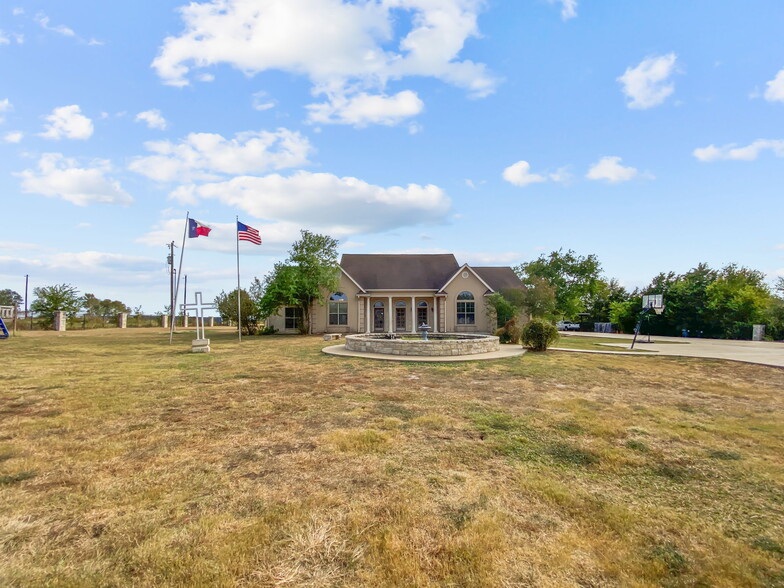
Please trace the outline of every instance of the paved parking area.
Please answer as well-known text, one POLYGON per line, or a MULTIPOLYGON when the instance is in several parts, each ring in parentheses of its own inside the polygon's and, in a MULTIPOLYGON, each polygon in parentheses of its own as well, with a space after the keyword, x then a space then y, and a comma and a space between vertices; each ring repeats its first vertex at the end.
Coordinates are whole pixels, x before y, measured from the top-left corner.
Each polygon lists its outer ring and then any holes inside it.
MULTIPOLYGON (((639 343, 642 339, 647 337, 639 336, 635 349, 658 352, 659 355, 723 359, 780 367, 784 367, 784 342, 726 340, 652 336, 653 343, 639 343), (660 340, 663 344, 656 344, 660 340)), ((559 347, 568 347, 569 337, 591 337, 616 338, 624 342, 619 341, 619 347, 632 340, 630 335, 619 335, 599 333, 562 333, 562 337, 559 347)))

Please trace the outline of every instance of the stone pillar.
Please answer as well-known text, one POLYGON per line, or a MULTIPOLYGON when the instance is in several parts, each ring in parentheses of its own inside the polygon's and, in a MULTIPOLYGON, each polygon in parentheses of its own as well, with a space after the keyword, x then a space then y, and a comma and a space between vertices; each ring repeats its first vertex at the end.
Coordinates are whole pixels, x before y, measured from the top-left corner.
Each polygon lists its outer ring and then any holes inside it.
POLYGON ((118 313, 118 328, 123 329, 127 328, 127 323, 128 313, 118 313))
POLYGON ((214 327, 214 323, 215 317, 209 317, 208 320, 208 327, 212 328, 214 327))
POLYGON ((765 324, 754 324, 753 327, 752 341, 762 341, 764 338, 765 328, 765 324))
POLYGON ((161 315, 160 320, 161 318, 161 327, 164 328, 168 328, 169 324, 169 316, 167 315, 161 315))
POLYGON ((66 331, 66 313, 63 311, 55 311, 54 318, 54 330, 63 332, 66 331))
POLYGON ((183 315, 182 322, 183 320, 183 328, 187 328, 188 326, 188 315, 183 315))

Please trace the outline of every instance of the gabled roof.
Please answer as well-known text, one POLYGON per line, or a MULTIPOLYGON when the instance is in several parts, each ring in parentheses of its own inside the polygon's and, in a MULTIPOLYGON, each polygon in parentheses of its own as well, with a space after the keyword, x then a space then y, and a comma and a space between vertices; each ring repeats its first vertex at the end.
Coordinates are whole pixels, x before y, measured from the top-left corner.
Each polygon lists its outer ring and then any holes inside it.
POLYGON ((521 289, 525 287, 511 267, 471 267, 495 292, 507 289, 521 289))
POLYGON ((460 268, 453 254, 344 254, 339 265, 365 290, 439 290, 450 277, 460 268))

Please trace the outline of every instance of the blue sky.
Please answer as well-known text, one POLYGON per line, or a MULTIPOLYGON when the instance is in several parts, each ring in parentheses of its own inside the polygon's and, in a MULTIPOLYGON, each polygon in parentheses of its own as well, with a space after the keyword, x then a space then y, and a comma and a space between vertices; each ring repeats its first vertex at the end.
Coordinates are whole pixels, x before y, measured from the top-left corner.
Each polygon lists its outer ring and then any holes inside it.
POLYGON ((6 3, 0 9, 0 287, 23 291, 25 273, 34 286, 68 282, 87 292, 157 312, 169 301, 165 243, 181 240, 185 214, 214 227, 211 236, 188 240, 183 270, 190 287, 210 297, 235 285, 234 217, 261 230, 264 245, 241 244, 243 284, 267 272, 304 228, 340 238, 342 253, 454 252, 460 261, 480 265, 515 265, 559 248, 598 254, 606 274, 629 286, 643 285, 660 271, 684 272, 703 260, 717 267, 732 261, 764 271, 771 279, 784 273, 784 38, 781 0, 741 3, 729 0, 505 0, 233 0, 114 3, 76 0, 6 3))

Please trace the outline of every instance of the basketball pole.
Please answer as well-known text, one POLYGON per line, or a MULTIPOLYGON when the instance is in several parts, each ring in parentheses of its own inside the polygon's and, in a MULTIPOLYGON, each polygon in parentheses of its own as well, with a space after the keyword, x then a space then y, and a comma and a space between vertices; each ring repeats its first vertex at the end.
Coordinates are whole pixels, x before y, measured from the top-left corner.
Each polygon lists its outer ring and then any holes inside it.
POLYGON ((640 316, 639 322, 636 327, 634 337, 631 345, 629 349, 633 350, 638 336, 641 328, 642 323, 647 314, 652 310, 653 306, 647 306, 643 311, 640 316))

